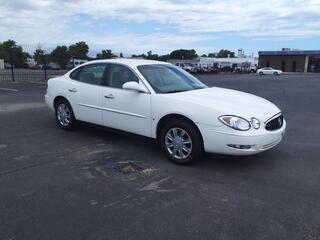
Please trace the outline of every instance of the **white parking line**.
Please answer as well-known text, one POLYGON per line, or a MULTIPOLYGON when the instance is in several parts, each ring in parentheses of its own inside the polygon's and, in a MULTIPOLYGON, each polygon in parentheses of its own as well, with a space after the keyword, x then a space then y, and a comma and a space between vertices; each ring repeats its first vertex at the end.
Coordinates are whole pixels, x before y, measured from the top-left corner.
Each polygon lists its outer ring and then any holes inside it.
POLYGON ((48 83, 43 82, 31 81, 29 82, 42 85, 46 85, 48 83))
POLYGON ((0 88, 0 90, 9 91, 17 92, 20 90, 8 88, 0 88))

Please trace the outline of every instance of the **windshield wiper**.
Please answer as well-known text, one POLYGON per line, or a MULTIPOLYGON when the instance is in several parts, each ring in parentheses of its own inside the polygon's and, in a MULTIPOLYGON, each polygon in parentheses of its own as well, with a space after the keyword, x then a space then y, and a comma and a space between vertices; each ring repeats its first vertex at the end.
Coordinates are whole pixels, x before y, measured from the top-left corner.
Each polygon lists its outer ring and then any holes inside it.
POLYGON ((187 91, 189 90, 173 90, 164 92, 162 93, 177 93, 187 91))

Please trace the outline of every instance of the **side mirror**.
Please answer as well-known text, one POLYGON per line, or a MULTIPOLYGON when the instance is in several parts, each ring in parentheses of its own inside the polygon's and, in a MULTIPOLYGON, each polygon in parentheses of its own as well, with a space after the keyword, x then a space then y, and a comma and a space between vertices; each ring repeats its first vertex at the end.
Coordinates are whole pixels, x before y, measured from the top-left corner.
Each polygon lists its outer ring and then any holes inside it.
POLYGON ((144 93, 147 93, 146 89, 143 87, 138 83, 134 81, 129 81, 131 82, 127 82, 123 84, 122 88, 124 89, 131 90, 144 93))

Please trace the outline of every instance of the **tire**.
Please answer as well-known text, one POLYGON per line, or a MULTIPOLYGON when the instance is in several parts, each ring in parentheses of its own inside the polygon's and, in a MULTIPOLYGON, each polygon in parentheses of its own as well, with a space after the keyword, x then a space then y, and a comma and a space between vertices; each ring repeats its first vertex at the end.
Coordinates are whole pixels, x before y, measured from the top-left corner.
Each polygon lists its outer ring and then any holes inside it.
POLYGON ((259 72, 259 75, 264 75, 263 72, 259 72))
POLYGON ((55 115, 56 121, 59 127, 65 130, 69 131, 74 129, 76 124, 76 120, 71 106, 69 102, 65 99, 62 99, 58 101, 55 106, 55 115))
POLYGON ((191 164, 197 162, 202 158, 204 151, 203 142, 202 137, 198 129, 191 123, 185 120, 178 119, 174 119, 166 123, 162 129, 160 138, 161 144, 162 149, 165 154, 169 160, 176 164, 185 165, 191 164), (174 135, 178 136, 174 142, 174 135))
POLYGON ((274 72, 273 75, 279 75, 279 73, 278 72, 274 72))

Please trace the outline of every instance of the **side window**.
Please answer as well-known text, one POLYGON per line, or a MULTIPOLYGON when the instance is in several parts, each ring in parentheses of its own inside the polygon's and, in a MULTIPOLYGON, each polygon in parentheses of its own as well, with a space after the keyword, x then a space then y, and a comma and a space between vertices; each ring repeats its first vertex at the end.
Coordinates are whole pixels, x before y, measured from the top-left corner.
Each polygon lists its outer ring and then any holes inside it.
POLYGON ((108 67, 108 72, 107 76, 108 80, 108 86, 111 87, 118 88, 122 88, 122 87, 124 83, 132 81, 139 82, 139 80, 137 76, 127 67, 122 65, 116 64, 109 64, 108 67))
POLYGON ((77 69, 73 71, 70 75, 70 78, 74 80, 77 80, 78 75, 81 70, 81 68, 77 68, 77 69))
POLYGON ((71 73, 70 77, 75 80, 77 80, 81 82, 86 83, 97 85, 101 85, 103 78, 104 73, 106 66, 106 64, 89 64, 91 65, 82 66, 84 67, 80 68, 71 73))

